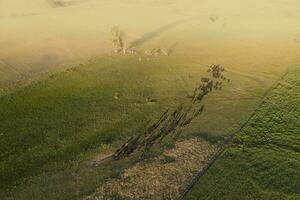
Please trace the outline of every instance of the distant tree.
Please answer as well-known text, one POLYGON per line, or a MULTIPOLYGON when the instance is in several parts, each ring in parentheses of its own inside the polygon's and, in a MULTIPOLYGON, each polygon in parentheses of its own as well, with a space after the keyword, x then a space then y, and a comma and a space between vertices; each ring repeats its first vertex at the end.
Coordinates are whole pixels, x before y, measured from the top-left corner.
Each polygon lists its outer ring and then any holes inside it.
POLYGON ((111 40, 116 52, 119 52, 124 51, 125 47, 124 40, 125 33, 121 30, 120 29, 119 27, 115 26, 111 29, 111 38, 112 36, 111 40))

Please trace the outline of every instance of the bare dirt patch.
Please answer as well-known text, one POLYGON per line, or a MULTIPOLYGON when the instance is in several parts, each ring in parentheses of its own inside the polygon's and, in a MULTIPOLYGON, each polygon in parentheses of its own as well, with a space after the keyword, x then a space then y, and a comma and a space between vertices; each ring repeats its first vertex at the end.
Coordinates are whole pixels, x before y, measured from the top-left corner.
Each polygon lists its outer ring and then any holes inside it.
POLYGON ((143 161, 124 171, 119 179, 114 179, 107 181, 104 185, 97 189, 95 193, 85 199, 85 200, 116 199, 114 198, 129 199, 174 199, 178 196, 181 189, 191 179, 195 173, 197 171, 206 165, 206 161, 218 150, 218 147, 200 139, 191 139, 183 141, 177 142, 175 148, 166 151, 161 155, 155 158, 143 161))

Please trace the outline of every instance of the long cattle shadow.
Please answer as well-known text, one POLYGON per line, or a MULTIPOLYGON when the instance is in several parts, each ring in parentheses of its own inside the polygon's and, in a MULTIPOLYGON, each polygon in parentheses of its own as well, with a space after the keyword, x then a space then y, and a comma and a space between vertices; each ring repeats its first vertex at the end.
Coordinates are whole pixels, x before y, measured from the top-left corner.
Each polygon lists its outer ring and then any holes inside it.
POLYGON ((147 33, 142 36, 134 41, 130 43, 130 48, 139 46, 152 39, 158 36, 162 33, 171 29, 187 21, 185 20, 180 20, 173 22, 166 25, 162 26, 155 30, 147 33))

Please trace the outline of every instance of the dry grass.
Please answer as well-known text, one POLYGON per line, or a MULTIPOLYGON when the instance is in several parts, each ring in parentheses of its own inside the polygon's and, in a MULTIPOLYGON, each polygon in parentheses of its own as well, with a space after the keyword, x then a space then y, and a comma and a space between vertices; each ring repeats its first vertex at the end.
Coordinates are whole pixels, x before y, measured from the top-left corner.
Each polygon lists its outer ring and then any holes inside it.
POLYGON ((88 200, 113 199, 117 197, 123 199, 161 199, 165 198, 170 199, 175 199, 179 193, 182 186, 186 184, 194 174, 200 168, 205 166, 205 162, 217 151, 217 146, 212 145, 205 141, 197 139, 189 139, 177 143, 175 148, 167 150, 160 156, 147 160, 141 162, 124 171, 119 179, 113 179, 108 181, 102 186, 92 195, 85 199, 88 200))

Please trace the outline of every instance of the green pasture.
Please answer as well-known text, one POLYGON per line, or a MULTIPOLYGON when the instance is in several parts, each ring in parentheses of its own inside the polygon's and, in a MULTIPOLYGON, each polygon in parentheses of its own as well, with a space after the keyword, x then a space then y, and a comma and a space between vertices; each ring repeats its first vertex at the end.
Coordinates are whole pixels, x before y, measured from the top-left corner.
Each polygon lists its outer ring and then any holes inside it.
POLYGON ((187 195, 186 199, 225 200, 237 200, 241 199, 248 200, 293 200, 300 199, 300 113, 300 78, 299 80, 300 72, 299 68, 293 68, 288 73, 266 97, 262 104, 246 126, 235 137, 233 143, 212 166, 187 195))

